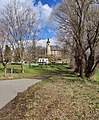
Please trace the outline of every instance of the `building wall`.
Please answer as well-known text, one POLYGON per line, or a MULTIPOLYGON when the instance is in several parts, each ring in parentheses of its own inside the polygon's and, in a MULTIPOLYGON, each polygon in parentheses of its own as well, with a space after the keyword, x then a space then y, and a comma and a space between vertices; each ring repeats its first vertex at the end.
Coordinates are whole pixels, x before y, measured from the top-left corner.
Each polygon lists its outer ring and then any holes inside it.
POLYGON ((50 41, 47 41, 46 46, 46 54, 49 55, 61 56, 61 51, 54 51, 56 50, 53 51, 51 50, 50 41))
POLYGON ((47 55, 51 55, 51 48, 49 43, 47 43, 47 55))
POLYGON ((51 54, 57 56, 61 56, 61 51, 51 51, 51 54))
POLYGON ((49 61, 48 58, 39 58, 38 61, 38 63, 44 63, 48 64, 49 61))

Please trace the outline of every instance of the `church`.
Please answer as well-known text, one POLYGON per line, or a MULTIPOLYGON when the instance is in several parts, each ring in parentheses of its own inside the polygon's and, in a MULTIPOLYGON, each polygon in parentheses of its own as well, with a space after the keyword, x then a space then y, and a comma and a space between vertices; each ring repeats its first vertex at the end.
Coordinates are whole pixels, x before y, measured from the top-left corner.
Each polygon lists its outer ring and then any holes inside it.
MULTIPOLYGON (((46 57, 42 57, 38 59, 38 61, 37 62, 41 64, 48 64, 49 62, 54 62, 55 63, 55 62, 58 62, 59 63, 60 61, 58 59, 61 58, 62 55, 62 51, 61 48, 58 46, 57 45, 52 45, 50 44, 50 40, 48 39, 46 43, 46 55, 47 55, 47 58, 46 57), (50 58, 48 56, 53 56, 53 57, 57 58, 57 61, 56 61, 56 59, 50 58)), ((62 61, 61 62, 62 62, 62 61)))
POLYGON ((52 45, 50 44, 50 40, 48 38, 46 45, 46 53, 47 55, 51 55, 59 57, 61 57, 61 48, 60 47, 56 45, 52 45))

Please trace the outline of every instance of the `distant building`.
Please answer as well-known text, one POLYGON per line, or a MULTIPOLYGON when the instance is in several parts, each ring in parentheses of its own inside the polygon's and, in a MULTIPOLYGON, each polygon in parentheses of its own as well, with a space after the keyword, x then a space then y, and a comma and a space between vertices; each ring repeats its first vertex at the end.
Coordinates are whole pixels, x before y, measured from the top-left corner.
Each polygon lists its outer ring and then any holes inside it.
POLYGON ((54 46, 50 45, 50 40, 48 38, 46 45, 46 54, 49 55, 53 55, 58 57, 59 56, 60 58, 61 54, 61 48, 59 46, 55 45, 56 46, 52 45, 54 46))
MULTIPOLYGON (((46 43, 46 51, 47 59, 46 57, 42 57, 38 58, 38 61, 36 62, 43 64, 44 63, 45 64, 49 64, 47 63, 51 62, 55 63, 57 61, 56 58, 60 58, 61 56, 62 51, 60 47, 56 45, 50 45, 50 40, 48 39, 46 43), (48 57, 51 56, 52 55, 52 57, 48 57)), ((58 61, 59 63, 59 60, 58 61)), ((61 62, 62 62, 62 61, 61 60, 61 62)))
POLYGON ((49 62, 48 58, 39 58, 37 62, 43 64, 48 64, 49 62))

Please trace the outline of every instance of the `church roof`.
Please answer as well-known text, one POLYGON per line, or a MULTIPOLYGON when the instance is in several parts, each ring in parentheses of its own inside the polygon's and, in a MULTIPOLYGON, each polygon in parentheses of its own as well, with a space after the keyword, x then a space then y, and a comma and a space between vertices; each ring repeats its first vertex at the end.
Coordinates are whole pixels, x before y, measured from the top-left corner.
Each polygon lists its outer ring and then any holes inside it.
POLYGON ((56 45, 57 46, 51 46, 51 51, 60 51, 62 49, 60 47, 56 45))

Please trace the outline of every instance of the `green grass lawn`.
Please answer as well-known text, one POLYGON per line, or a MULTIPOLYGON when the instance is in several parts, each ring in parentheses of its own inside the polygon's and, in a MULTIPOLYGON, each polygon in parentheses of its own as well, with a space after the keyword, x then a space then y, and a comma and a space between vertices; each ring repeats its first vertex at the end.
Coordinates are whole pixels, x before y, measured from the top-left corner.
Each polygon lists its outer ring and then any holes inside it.
MULTIPOLYGON (((23 75, 21 72, 21 66, 19 65, 7 65, 7 78, 6 79, 10 79, 9 78, 11 79, 10 75, 11 76, 10 70, 11 72, 11 68, 13 68, 13 72, 14 71, 12 75, 12 79, 16 78, 14 79, 21 78, 28 78, 36 76, 45 75, 54 74, 60 71, 60 69, 61 67, 61 70, 65 70, 65 67, 63 65, 57 66, 59 65, 42 65, 35 67, 33 67, 29 68, 29 65, 24 65, 24 71, 25 71, 23 75)), ((4 69, 2 65, 0 63, 0 79, 5 79, 4 77, 4 69)))
MULTIPOLYGON (((76 77, 75 76, 75 75, 73 71, 73 70, 68 69, 68 66, 66 65, 41 65, 34 67, 33 66, 30 68, 29 69, 29 65, 24 65, 24 69, 25 71, 23 75, 21 72, 21 66, 19 65, 12 65, 8 64, 7 67, 7 76, 8 77, 4 78, 4 69, 2 65, 0 63, 0 79, 10 79, 25 78, 32 78, 36 76, 49 75, 53 75, 59 73, 57 74, 61 74, 62 72, 63 77, 68 78, 74 80, 78 78, 76 77), (13 68, 13 72, 14 71, 12 75, 12 76, 11 78, 11 74, 10 72, 11 68, 13 68)), ((97 70, 92 78, 93 80, 94 78, 94 80, 99 82, 99 70, 97 70)))

